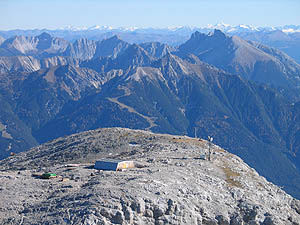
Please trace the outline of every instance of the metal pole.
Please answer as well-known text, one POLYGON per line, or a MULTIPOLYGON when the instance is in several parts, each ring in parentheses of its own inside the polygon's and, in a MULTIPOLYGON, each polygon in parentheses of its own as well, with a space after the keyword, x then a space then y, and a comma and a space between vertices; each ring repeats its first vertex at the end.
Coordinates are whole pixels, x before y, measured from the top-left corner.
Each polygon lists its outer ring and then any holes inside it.
POLYGON ((208 160, 211 161, 211 144, 213 140, 213 138, 209 136, 208 135, 208 139, 209 143, 208 142, 209 151, 208 160))

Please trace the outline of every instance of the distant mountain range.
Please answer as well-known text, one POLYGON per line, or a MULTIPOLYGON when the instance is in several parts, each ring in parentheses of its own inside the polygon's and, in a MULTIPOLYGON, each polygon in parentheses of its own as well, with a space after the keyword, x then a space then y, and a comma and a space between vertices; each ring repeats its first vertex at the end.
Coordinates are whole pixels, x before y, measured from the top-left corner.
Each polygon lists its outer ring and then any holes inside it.
POLYGON ((97 41, 109 38, 115 35, 117 35, 123 40, 129 43, 134 43, 138 44, 148 42, 161 42, 173 46, 177 46, 187 41, 193 32, 199 31, 198 32, 207 34, 214 31, 216 29, 221 30, 225 33, 231 35, 235 35, 247 40, 255 41, 279 49, 295 59, 300 64, 300 25, 288 25, 277 27, 257 27, 243 24, 235 26, 223 23, 219 23, 214 25, 209 25, 202 27, 192 27, 186 26, 163 28, 149 28, 127 27, 115 28, 108 26, 95 26, 87 28, 66 27, 54 30, 45 29, 0 31, 0 44, 6 39, 16 36, 28 36, 32 37, 37 36, 44 32, 51 34, 53 36, 62 38, 71 42, 73 42, 81 38, 85 38, 97 41))
POLYGON ((17 36, 5 39, 0 46, 0 158, 6 158, 13 152, 20 152, 55 138, 87 130, 103 127, 123 127, 149 130, 162 133, 183 134, 205 138, 211 134, 217 144, 240 156, 263 175, 300 199, 300 150, 300 66, 291 57, 279 50, 259 43, 245 40, 237 36, 230 36, 219 30, 215 30, 209 34, 194 32, 186 42, 177 47, 173 47, 164 43, 150 42, 139 44, 131 44, 115 36, 97 41, 81 38, 72 42, 43 33, 33 37, 17 36))
MULTIPOLYGON (((43 29, 43 31, 48 31, 52 32, 61 31, 69 32, 92 31, 96 31, 109 32, 113 31, 118 32, 127 32, 150 33, 164 33, 169 32, 182 33, 180 34, 187 33, 191 33, 196 31, 203 32, 208 32, 212 31, 216 29, 222 30, 223 32, 230 33, 253 32, 262 31, 267 32, 271 31, 280 30, 286 33, 295 33, 300 32, 300 25, 288 25, 272 27, 261 27, 243 24, 240 24, 235 26, 221 22, 214 25, 210 24, 201 27, 193 26, 179 26, 162 28, 144 27, 119 27, 105 26, 95 25, 91 27, 79 27, 69 26, 52 30, 48 29, 43 29)), ((22 30, 16 29, 18 30, 10 30, 6 32, 31 32, 42 31, 38 29, 28 30, 22 30)))

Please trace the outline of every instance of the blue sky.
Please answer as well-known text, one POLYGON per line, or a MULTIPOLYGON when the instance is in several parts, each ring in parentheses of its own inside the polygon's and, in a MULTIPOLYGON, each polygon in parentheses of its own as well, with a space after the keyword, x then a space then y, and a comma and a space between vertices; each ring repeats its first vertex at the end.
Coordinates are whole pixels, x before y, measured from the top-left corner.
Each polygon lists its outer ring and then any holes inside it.
POLYGON ((150 27, 187 26, 201 26, 222 22, 234 25, 243 24, 248 24, 256 26, 278 26, 290 24, 300 25, 300 0, 0 0, 0 30, 18 29, 47 28, 53 29, 66 26, 89 27, 95 25, 119 27, 123 26, 128 27, 136 26, 139 27, 150 27))

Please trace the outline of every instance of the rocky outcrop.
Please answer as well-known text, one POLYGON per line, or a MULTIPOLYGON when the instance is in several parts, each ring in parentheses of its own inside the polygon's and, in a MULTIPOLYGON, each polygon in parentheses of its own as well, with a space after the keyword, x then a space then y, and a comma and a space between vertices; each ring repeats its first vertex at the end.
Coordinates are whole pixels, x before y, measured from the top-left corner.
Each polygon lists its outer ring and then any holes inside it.
POLYGON ((0 73, 3 74, 10 72, 16 72, 14 71, 25 72, 31 72, 39 70, 41 68, 39 60, 31 56, 11 56, 9 57, 0 57, 0 73))
POLYGON ((115 58, 120 54, 124 52, 130 45, 130 44, 120 39, 119 36, 115 35, 115 36, 108 38, 96 43, 96 48, 95 52, 94 57, 105 57, 109 56, 113 58, 115 58))
POLYGON ((201 60, 231 73, 240 75, 242 77, 257 82, 271 84, 277 86, 281 86, 297 88, 299 86, 300 66, 291 58, 282 52, 278 50, 252 42, 248 42, 236 36, 230 36, 226 35, 219 30, 215 30, 207 35, 196 31, 187 42, 179 46, 179 50, 178 54, 182 56, 186 56, 189 54, 194 54, 201 60))
POLYGON ((91 59, 94 55, 96 50, 96 42, 94 41, 83 38, 82 38, 78 40, 77 40, 73 43, 69 45, 64 53, 64 55, 69 56, 74 59, 87 60, 91 59))
POLYGON ((175 47, 167 46, 169 45, 158 42, 147 42, 149 43, 144 43, 140 44, 141 47, 145 49, 148 53, 150 55, 155 58, 159 59, 160 58, 171 52, 175 51, 176 49, 175 47))
POLYGON ((37 56, 38 55, 43 56, 51 54, 58 54, 62 52, 67 48, 68 42, 63 39, 59 38, 52 37, 52 36, 45 32, 35 37, 16 36, 5 40, 2 44, 0 48, 0 56, 8 56, 12 55, 16 56, 25 55, 37 56), (2 51, 6 49, 8 51, 2 51))
POLYGON ((177 136, 155 134, 148 132, 117 128, 109 128, 90 131, 55 140, 35 148, 28 152, 19 154, 4 160, 0 161, 0 210, 0 223, 9 224, 23 223, 28 224, 43 224, 48 223, 71 224, 176 224, 235 225, 293 225, 299 224, 300 218, 300 204, 298 200, 294 199, 279 188, 260 176, 239 158, 214 145, 212 147, 213 152, 211 161, 200 159, 199 155, 208 153, 208 144, 206 140, 177 136), (104 157, 135 160, 136 168, 122 171, 100 171, 93 169, 92 163, 98 158, 104 157), (50 171, 55 172, 62 177, 51 180, 43 180, 32 177, 32 173, 40 173, 44 171, 50 171), (69 163, 74 165, 64 166, 69 163))
POLYGON ((79 62, 77 60, 69 57, 57 56, 50 57, 41 59, 38 59, 32 56, 17 56, 1 57, 0 55, 0 73, 2 74, 19 72, 28 73, 40 70, 41 69, 53 67, 58 66, 63 66, 68 64, 71 65, 75 65, 79 62))

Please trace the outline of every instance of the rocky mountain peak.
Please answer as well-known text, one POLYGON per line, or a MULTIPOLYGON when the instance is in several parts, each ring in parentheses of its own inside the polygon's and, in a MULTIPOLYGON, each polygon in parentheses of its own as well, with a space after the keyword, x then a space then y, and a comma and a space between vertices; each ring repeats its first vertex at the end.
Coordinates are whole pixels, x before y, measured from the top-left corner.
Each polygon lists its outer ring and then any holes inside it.
POLYGON ((113 36, 96 43, 96 51, 94 57, 105 56, 109 56, 113 58, 115 58, 126 49, 129 45, 128 43, 122 40, 116 35, 113 36))
POLYGON ((82 61, 91 59, 94 55, 96 50, 96 42, 92 40, 90 40, 86 38, 81 38, 77 40, 74 43, 70 44, 64 52, 63 55, 72 57, 73 58, 82 60, 82 61))
POLYGON ((179 61, 184 61, 181 58, 169 52, 167 52, 166 55, 159 60, 162 64, 164 66, 168 64, 174 64, 174 65, 179 63, 179 61))
POLYGON ((290 86, 299 86, 298 71, 300 67, 292 60, 288 60, 284 53, 272 50, 266 46, 264 47, 246 41, 237 36, 230 37, 226 35, 221 31, 216 29, 214 32, 207 35, 195 32, 187 42, 179 46, 179 51, 178 55, 187 57, 190 54, 194 54, 201 60, 233 74, 237 74, 247 79, 264 83, 287 87, 290 86), (287 60, 282 60, 284 58, 287 60))
POLYGON ((147 55, 148 53, 140 46, 136 44, 133 44, 131 45, 127 48, 125 52, 129 54, 132 54, 130 53, 137 55, 147 55))
POLYGON ((165 56, 164 56, 160 59, 154 62, 153 65, 154 66, 158 68, 162 71, 162 73, 168 82, 173 82, 173 85, 177 86, 175 84, 182 76, 187 75, 190 73, 190 69, 188 65, 187 67, 187 62, 183 60, 179 57, 169 52, 167 52, 165 56))
POLYGON ((42 40, 50 40, 52 37, 49 33, 45 32, 41 33, 40 35, 36 36, 37 39, 42 40))
POLYGON ((231 154, 215 145, 209 145, 206 140, 179 136, 156 134, 150 132, 120 128, 108 128, 89 131, 58 139, 37 147, 28 152, 16 155, 0 162, 0 199, 0 223, 5 224, 13 220, 15 224, 22 222, 28 224, 34 223, 43 224, 51 223, 68 224, 173 224, 228 224, 295 225, 300 221, 300 202, 293 198, 278 187, 269 182, 235 155, 231 154), (116 159, 125 161, 130 160, 135 163, 135 168, 118 171, 95 170, 94 166, 95 160, 104 158, 116 159), (45 172, 55 173, 56 178, 45 180, 38 178, 45 172), (212 151, 211 160, 206 160, 210 150, 212 151))
POLYGON ((191 36, 190 41, 195 41, 199 42, 205 40, 213 39, 216 40, 216 39, 220 40, 224 40, 229 37, 219 29, 215 29, 215 30, 207 34, 199 32, 199 31, 194 32, 191 36))
POLYGON ((45 50, 51 48, 52 43, 52 39, 51 35, 45 32, 40 35, 36 37, 38 41, 38 43, 36 47, 37 47, 37 49, 41 50, 45 50))
POLYGON ((43 33, 36 37, 37 41, 37 43, 36 47, 41 53, 41 50, 43 55, 43 51, 47 52, 48 53, 55 53, 62 52, 66 49, 69 44, 68 42, 63 39, 59 38, 55 38, 50 35, 49 33, 45 32, 43 32, 43 33))
POLYGON ((272 39, 275 40, 282 40, 280 41, 287 40, 291 40, 291 37, 287 35, 287 34, 280 30, 276 30, 269 33, 270 34, 268 38, 272 40, 272 39))
POLYGON ((125 43, 120 37, 119 35, 113 35, 113 36, 108 38, 101 41, 103 43, 110 44, 115 43, 113 44, 120 43, 125 43))
POLYGON ((28 56, 32 56, 38 58, 42 58, 44 59, 54 54, 58 54, 64 51, 67 47, 69 43, 63 39, 57 38, 52 37, 49 33, 44 32, 36 37, 17 36, 10 38, 4 41, 1 47, 0 55, 7 56, 12 56, 10 55, 19 56, 24 55, 28 56))
POLYGON ((167 54, 167 53, 172 52, 176 50, 174 47, 170 47, 169 45, 157 42, 149 42, 147 43, 143 43, 139 45, 144 48, 151 56, 158 59, 162 57, 167 54))
POLYGON ((207 35, 198 31, 195 31, 191 36, 191 38, 189 39, 196 40, 194 39, 199 40, 204 39, 207 35))
POLYGON ((23 55, 34 50, 34 41, 32 38, 23 36, 15 36, 8 39, 7 39, 2 43, 1 48, 7 50, 5 51, 9 50, 9 53, 10 51, 12 55, 23 55))
POLYGON ((228 36, 220 30, 219 29, 215 29, 214 31, 208 34, 208 37, 211 37, 219 39, 223 39, 223 40, 227 38, 228 38, 228 36))
POLYGON ((129 45, 127 49, 116 59, 116 64, 121 66, 120 68, 126 69, 129 67, 134 66, 132 67, 141 66, 145 66, 150 65, 153 60, 153 58, 140 46, 136 44, 131 44, 133 45, 129 45))
POLYGON ((108 40, 121 41, 122 41, 120 35, 116 34, 116 35, 111 36, 113 37, 108 38, 108 40))

